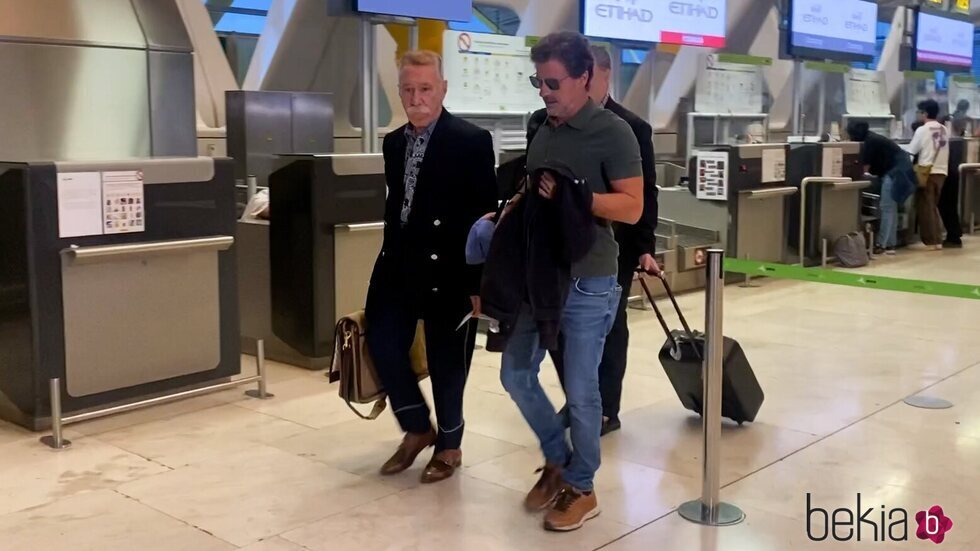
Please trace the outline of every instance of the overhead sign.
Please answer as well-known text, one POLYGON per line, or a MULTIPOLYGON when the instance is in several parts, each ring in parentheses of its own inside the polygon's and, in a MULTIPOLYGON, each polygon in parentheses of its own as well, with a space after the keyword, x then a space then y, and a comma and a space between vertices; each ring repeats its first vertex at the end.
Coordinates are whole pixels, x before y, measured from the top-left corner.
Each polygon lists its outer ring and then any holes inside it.
POLYGON ((916 33, 916 60, 917 68, 929 67, 946 68, 971 68, 974 48, 974 26, 972 22, 948 16, 935 15, 930 13, 920 12, 917 20, 916 33))
POLYGON ((790 32, 791 53, 795 56, 807 58, 845 60, 869 60, 874 57, 876 50, 876 30, 878 7, 875 3, 862 0, 792 0, 791 5, 790 32))
POLYGON ((354 0, 354 7, 356 11, 374 14, 466 22, 470 21, 473 15, 472 0, 354 0))
POLYGON ((650 43, 662 43, 719 48, 724 48, 727 26, 727 0, 582 0, 583 11, 580 18, 583 34, 592 37, 650 43))

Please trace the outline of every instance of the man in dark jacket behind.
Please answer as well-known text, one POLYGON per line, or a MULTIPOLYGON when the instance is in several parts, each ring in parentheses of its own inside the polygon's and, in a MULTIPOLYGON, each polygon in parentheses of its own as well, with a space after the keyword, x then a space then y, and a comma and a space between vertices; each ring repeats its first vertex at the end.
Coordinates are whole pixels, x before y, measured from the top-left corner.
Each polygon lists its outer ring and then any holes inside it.
MULTIPOLYGON (((636 224, 614 223, 616 241, 620 246, 619 256, 618 281, 623 290, 612 329, 607 337, 600 366, 600 384, 603 414, 602 435, 619 429, 621 425, 619 418, 623 383, 627 365, 629 335, 627 308, 633 277, 638 267, 650 274, 659 273, 660 269, 654 258, 655 248, 655 231, 658 219, 658 189, 656 185, 655 153, 652 139, 653 131, 651 125, 612 99, 610 93, 611 61, 608 49, 594 45, 590 48, 595 60, 595 70, 589 93, 595 103, 615 114, 629 125, 638 142, 642 159, 644 204, 643 214, 636 224)), ((533 114, 528 123, 529 144, 537 129, 547 121, 547 109, 541 109, 533 114)), ((563 363, 560 353, 551 355, 558 369, 559 377, 563 379, 563 363)))
POLYGON ((491 134, 448 113, 442 105, 447 89, 440 56, 431 52, 408 52, 399 63, 399 93, 410 123, 386 135, 383 147, 388 192, 383 247, 372 274, 366 309, 368 346, 397 420, 406 435, 401 445, 380 471, 387 476, 409 469, 420 452, 434 444, 435 453, 422 475, 422 482, 436 482, 450 477, 462 462, 463 393, 475 340, 475 320, 457 330, 458 323, 471 311, 479 314, 480 267, 465 264, 465 247, 469 229, 480 216, 496 207, 495 160, 491 134), (411 367, 409 356, 419 319, 424 321, 428 366, 433 389, 438 431, 430 422, 430 413, 411 367))

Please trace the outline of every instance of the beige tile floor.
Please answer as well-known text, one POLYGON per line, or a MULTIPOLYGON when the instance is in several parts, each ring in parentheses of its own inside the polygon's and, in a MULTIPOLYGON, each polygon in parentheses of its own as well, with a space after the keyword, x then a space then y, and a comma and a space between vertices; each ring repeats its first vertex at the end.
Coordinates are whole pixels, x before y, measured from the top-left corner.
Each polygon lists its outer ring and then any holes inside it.
MULTIPOLYGON (((262 402, 243 397, 240 389, 69 427, 74 448, 59 453, 40 446, 32 434, 0 422, 0 550, 206 550, 247 549, 252 551, 468 549, 481 550, 576 550, 779 551, 801 549, 925 549, 934 544, 916 540, 913 520, 908 542, 811 542, 807 536, 806 494, 822 509, 855 508, 858 492, 865 507, 906 508, 911 515, 938 503, 956 523, 940 550, 980 550, 980 342, 978 338, 979 302, 762 280, 757 288, 727 287, 725 333, 741 341, 768 396, 756 422, 740 427, 726 421, 723 428, 722 496, 747 512, 746 523, 723 529, 703 528, 684 521, 675 512, 679 504, 700 495, 700 422, 681 407, 655 357, 663 341, 651 311, 631 310, 632 346, 622 414, 624 429, 603 440, 603 464, 596 481, 603 514, 574 535, 549 534, 540 529, 540 516, 523 513, 519 503, 540 462, 534 438, 498 382, 498 356, 478 351, 467 388, 465 467, 457 478, 431 487, 418 484, 419 466, 400 476, 382 479, 375 470, 399 441, 391 413, 372 423, 355 419, 322 374, 270 363, 272 400, 262 402), (920 392, 951 399, 957 406, 942 412, 905 407, 902 398, 920 392)), ((908 252, 863 270, 873 274, 968 283, 980 283, 980 241, 969 241, 964 251, 908 252)), ((680 298, 693 324, 703 326, 703 294, 695 293, 680 298)), ((561 403, 561 392, 551 367, 541 373, 552 402, 561 403)), ((253 370, 253 359, 243 358, 243 370, 253 370)))

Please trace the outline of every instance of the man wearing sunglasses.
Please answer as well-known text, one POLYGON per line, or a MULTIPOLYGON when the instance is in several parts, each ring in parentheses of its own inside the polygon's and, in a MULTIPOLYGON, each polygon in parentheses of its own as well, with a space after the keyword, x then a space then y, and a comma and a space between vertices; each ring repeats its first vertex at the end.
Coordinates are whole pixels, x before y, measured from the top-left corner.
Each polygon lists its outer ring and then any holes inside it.
MULTIPOLYGON (((538 331, 528 307, 521 312, 502 357, 501 381, 539 439, 546 463, 540 479, 525 498, 525 506, 532 510, 549 509, 544 522, 545 529, 560 531, 575 530, 600 512, 592 481, 600 463, 600 438, 602 411, 599 382, 599 367, 607 334, 613 325, 622 290, 617 282, 619 250, 611 223, 635 224, 642 216, 644 193, 643 173, 639 145, 628 124, 589 98, 595 64, 588 40, 578 33, 564 32, 547 36, 532 49, 531 56, 537 70, 530 83, 537 88, 548 112, 548 122, 539 129, 528 148, 527 169, 530 174, 549 163, 559 162, 571 168, 578 179, 585 180, 592 193, 597 237, 588 254, 571 268, 572 285, 564 307, 562 322, 565 391, 571 435, 571 448, 565 440, 565 427, 542 388, 537 374, 546 351, 540 348, 538 331)), ((527 191, 551 200, 555 195, 557 182, 549 175, 544 175, 538 189, 527 191)))
MULTIPOLYGON (((600 106, 612 112, 628 123, 638 142, 642 159, 644 186, 644 205, 642 218, 635 224, 614 224, 615 236, 620 248, 618 282, 624 289, 617 309, 615 322, 606 340, 599 372, 603 414, 602 435, 621 429, 619 417, 623 383, 627 365, 629 334, 627 311, 629 292, 637 267, 648 274, 657 274, 661 270, 654 257, 655 247, 655 231, 658 219, 658 190, 656 184, 655 155, 653 143, 653 131, 651 125, 613 99, 610 92, 611 70, 611 60, 608 49, 594 44, 591 49, 595 62, 594 76, 590 89, 590 98, 600 106)), ((528 124, 528 135, 533 135, 548 119, 547 109, 541 109, 531 116, 528 124)), ((560 379, 564 380, 562 354, 551 354, 560 379)))

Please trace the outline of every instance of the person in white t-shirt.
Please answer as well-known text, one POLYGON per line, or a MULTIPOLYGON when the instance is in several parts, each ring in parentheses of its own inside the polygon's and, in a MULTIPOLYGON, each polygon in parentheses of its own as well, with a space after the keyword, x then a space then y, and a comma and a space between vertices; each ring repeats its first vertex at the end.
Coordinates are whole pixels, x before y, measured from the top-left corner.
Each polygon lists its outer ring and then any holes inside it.
POLYGON ((925 185, 920 185, 916 193, 916 206, 920 237, 925 245, 935 250, 941 250, 943 239, 941 220, 937 206, 941 191, 948 174, 949 160, 949 130, 937 120, 939 113, 939 104, 934 100, 929 99, 919 103, 917 115, 922 125, 916 130, 911 142, 905 147, 911 155, 918 155, 918 166, 923 167, 931 167, 930 174, 925 185))

